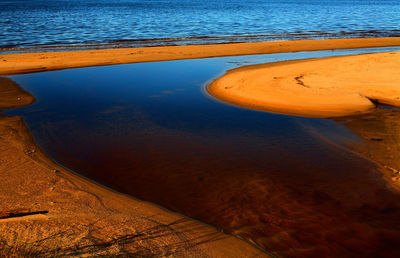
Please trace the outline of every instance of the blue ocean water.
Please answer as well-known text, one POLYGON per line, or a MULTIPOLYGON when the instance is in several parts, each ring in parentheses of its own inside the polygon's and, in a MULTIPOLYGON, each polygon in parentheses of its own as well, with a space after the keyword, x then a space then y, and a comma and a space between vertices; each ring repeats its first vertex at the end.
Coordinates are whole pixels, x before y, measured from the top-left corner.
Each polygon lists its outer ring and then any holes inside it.
POLYGON ((18 48, 94 45, 100 47, 116 47, 185 44, 223 43, 228 42, 263 41, 281 39, 316 38, 351 37, 369 37, 400 36, 400 1, 396 0, 243 0, 34 0, 1 0, 0 5, 0 47, 3 51, 18 48))

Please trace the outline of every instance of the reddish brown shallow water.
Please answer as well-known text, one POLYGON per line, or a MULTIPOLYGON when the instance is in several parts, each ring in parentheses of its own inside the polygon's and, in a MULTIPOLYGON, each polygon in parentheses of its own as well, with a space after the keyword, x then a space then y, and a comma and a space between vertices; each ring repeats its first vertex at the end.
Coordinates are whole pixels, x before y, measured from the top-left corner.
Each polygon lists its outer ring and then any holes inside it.
POLYGON ((17 76, 12 77, 39 100, 34 104, 8 113, 23 115, 41 147, 62 164, 115 189, 158 204, 213 225, 254 242, 258 245, 280 256, 400 256, 399 195, 388 188, 376 166, 342 147, 342 143, 349 142, 360 145, 362 141, 348 132, 345 127, 327 119, 311 119, 263 113, 224 105, 201 94, 201 85, 208 79, 216 75, 230 62, 247 60, 243 58, 196 60, 90 68, 17 76))

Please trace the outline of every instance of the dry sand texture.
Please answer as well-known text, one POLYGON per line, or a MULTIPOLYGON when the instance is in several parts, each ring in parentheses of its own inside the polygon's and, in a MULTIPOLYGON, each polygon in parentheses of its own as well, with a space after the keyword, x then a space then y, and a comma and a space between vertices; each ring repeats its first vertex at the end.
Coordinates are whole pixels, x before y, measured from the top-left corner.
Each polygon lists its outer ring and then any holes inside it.
MULTIPOLYGON (((177 214, 166 211, 151 204, 119 194, 77 176, 49 160, 36 145, 21 117, 10 117, 0 114, 0 256, 26 257, 47 256, 72 256, 117 255, 160 256, 169 255, 176 256, 211 257, 232 256, 265 256, 267 255, 244 241, 217 231, 210 227, 177 214)), ((0 109, 31 104, 35 99, 8 78, 0 78, 0 109)))
MULTIPOLYGON (((9 217, 0 221, 1 253, 21 255, 90 255, 103 254, 110 255, 121 254, 193 256, 259 256, 265 254, 239 239, 224 234, 204 225, 144 202, 139 201, 111 191, 75 175, 48 159, 35 144, 32 137, 21 118, 0 115, 0 217, 9 217), (21 216, 11 218, 13 213, 21 216)), ((394 46, 400 45, 400 37, 386 39, 344 39, 232 44, 201 46, 183 46, 45 53, 1 55, 0 62, 0 74, 14 74, 89 66, 221 56, 288 52, 365 47, 394 46)), ((316 91, 319 95, 321 90, 313 90, 312 85, 322 80, 337 87, 335 79, 348 80, 352 69, 364 69, 364 63, 375 62, 370 68, 373 72, 364 72, 360 78, 365 82, 371 77, 387 78, 382 85, 385 91, 372 96, 370 90, 365 91, 367 98, 342 89, 337 89, 346 97, 345 101, 335 98, 335 94, 326 94, 322 97, 333 96, 337 101, 346 106, 345 113, 368 112, 374 105, 369 98, 397 106, 396 99, 389 96, 395 96, 392 80, 399 77, 388 64, 395 59, 398 65, 399 53, 364 55, 345 58, 347 63, 340 62, 340 66, 332 66, 332 62, 343 61, 342 57, 308 61, 300 61, 241 68, 228 73, 227 77, 237 72, 246 77, 261 70, 261 79, 265 69, 281 69, 293 66, 293 72, 286 80, 292 87, 284 91, 285 95, 290 95, 294 86, 300 89, 299 93, 309 90, 316 91), (325 71, 334 77, 325 81, 319 73, 325 71), (378 75, 382 70, 386 74, 378 75), (336 78, 337 74, 344 77, 336 78), (393 90, 389 95, 387 90, 393 90)), ((0 108, 15 107, 32 103, 34 98, 8 79, 2 78, 0 82, 0 108)), ((282 76, 273 75, 269 80, 284 81, 282 76)), ((302 95, 298 93, 293 103, 300 103, 302 95)), ((273 111, 295 113, 282 109, 282 103, 278 103, 279 110, 273 111)), ((212 85, 225 80, 226 75, 212 85)), ((325 115, 312 113, 306 115, 321 116, 325 115)), ((359 84, 346 86, 360 88, 359 84)), ((224 92, 226 86, 221 86, 224 92)))
POLYGON ((374 109, 377 103, 394 106, 400 106, 400 52, 391 52, 339 57, 320 58, 296 61, 288 61, 268 64, 247 66, 231 70, 208 86, 208 93, 220 100, 246 107, 268 111, 295 115, 315 117, 331 117, 365 113, 374 109))
POLYGON ((400 46, 400 38, 392 37, 394 38, 369 38, 347 39, 305 40, 264 42, 248 43, 240 43, 205 45, 177 46, 170 46, 139 48, 113 49, 99 50, 56 52, 33 53, 21 54, 4 54, 0 55, 0 74, 4 75, 54 70, 90 66, 106 65, 130 63, 187 59, 227 56, 278 53, 291 52, 323 50, 377 47, 400 46))

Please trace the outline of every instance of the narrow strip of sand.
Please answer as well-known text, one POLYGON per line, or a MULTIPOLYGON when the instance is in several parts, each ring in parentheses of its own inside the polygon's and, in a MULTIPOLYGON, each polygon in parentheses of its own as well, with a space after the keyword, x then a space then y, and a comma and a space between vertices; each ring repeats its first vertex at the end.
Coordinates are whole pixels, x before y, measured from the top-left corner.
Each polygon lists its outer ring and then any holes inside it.
POLYGON ((144 62, 188 59, 229 56, 262 54, 324 50, 361 48, 400 46, 400 37, 393 37, 391 38, 365 38, 343 39, 305 40, 246 43, 217 44, 211 45, 168 46, 139 48, 110 49, 102 50, 73 51, 65 52, 52 52, 17 54, 6 54, 4 53, 0 55, 0 75, 7 75, 25 73, 46 71, 81 67, 144 62))
MULTIPOLYGON (((161 209, 155 206, 114 192, 78 176, 50 160, 35 144, 26 126, 20 117, 8 117, 0 114, 0 218, 0 252, 12 256, 105 255, 132 254, 140 256, 161 256, 165 255, 182 256, 263 256, 264 253, 243 241, 219 232, 212 228, 179 215, 161 209), (18 216, 8 217, 11 213, 18 216)), ((286 41, 195 46, 183 46, 40 53, 0 55, 0 74, 15 74, 91 66, 225 56, 356 48, 400 46, 400 38, 382 38, 378 39, 342 39, 286 41)), ((273 82, 282 80, 282 85, 287 85, 273 96, 280 98, 286 95, 292 96, 291 102, 297 104, 303 102, 310 103, 319 98, 326 101, 329 96, 321 97, 319 88, 310 98, 302 98, 303 91, 322 80, 316 72, 320 70, 345 75, 350 69, 361 69, 359 65, 371 60, 360 60, 356 57, 349 57, 348 62, 332 64, 316 64, 312 61, 299 61, 241 68, 231 72, 212 84, 209 89, 211 93, 224 101, 265 110, 311 116, 330 116, 366 112, 375 106, 369 99, 392 105, 398 105, 397 99, 389 96, 399 96, 392 82, 384 83, 386 89, 373 95, 366 91, 366 97, 341 89, 335 103, 341 105, 341 111, 327 109, 315 111, 315 106, 306 112, 303 106, 297 109, 301 112, 293 111, 293 106, 282 108, 284 104, 275 102, 266 108, 253 99, 240 102, 226 98, 226 90, 231 89, 226 84, 228 76, 238 73, 229 83, 246 86, 250 84, 240 76, 249 76, 250 71, 261 72, 256 76, 250 76, 249 81, 259 77, 254 86, 265 85, 265 70, 275 66, 285 73, 287 64, 293 65, 293 74, 288 74, 287 81, 283 80, 283 75, 269 74, 273 82), (222 88, 220 95, 212 93, 214 86, 222 88), (293 83, 302 90, 292 92, 293 83)), ((7 79, 0 79, 0 108, 16 107, 30 104, 35 100, 32 96, 7 79)), ((394 61, 386 56, 378 59, 388 63, 380 66, 373 62, 369 72, 362 72, 359 78, 386 70, 393 61, 397 66, 388 70, 393 72, 382 74, 382 78, 399 78, 393 69, 398 69, 398 53, 392 53, 394 61)), ((324 95, 336 96, 337 92, 324 95)), ((325 59, 329 63, 335 58, 325 59)), ((349 80, 346 76, 341 82, 349 80)))
POLYGON ((365 113, 375 108, 377 103, 400 107, 400 52, 390 52, 337 57, 322 58, 294 61, 290 61, 259 65, 247 66, 231 70, 208 86, 208 92, 216 98, 226 102, 250 108, 273 112, 310 117, 329 117, 342 116, 365 113))
MULTIPOLYGON (((21 117, 10 117, 0 114, 0 256, 14 257, 93 256, 132 256, 229 257, 268 256, 266 254, 246 242, 234 237, 220 232, 215 229, 201 223, 157 207, 152 204, 137 200, 112 191, 76 175, 50 160, 35 143, 21 117)), ((35 98, 8 78, 0 78, 0 109, 27 105, 34 102, 35 98)))

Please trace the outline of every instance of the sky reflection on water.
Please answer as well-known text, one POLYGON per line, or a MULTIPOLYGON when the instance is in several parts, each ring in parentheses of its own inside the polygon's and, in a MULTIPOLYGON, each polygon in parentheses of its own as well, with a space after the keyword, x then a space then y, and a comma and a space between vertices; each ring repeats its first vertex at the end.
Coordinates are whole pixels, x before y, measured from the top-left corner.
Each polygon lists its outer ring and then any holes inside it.
POLYGON ((365 245, 376 251, 393 248, 381 236, 392 230, 394 235, 399 235, 398 210, 399 198, 386 188, 375 165, 330 143, 359 142, 359 138, 348 131, 345 127, 330 120, 289 116, 256 111, 225 104, 211 98, 204 91, 205 83, 220 75, 227 69, 243 65, 284 60, 379 51, 380 50, 345 50, 199 59, 83 68, 13 76, 9 76, 37 98, 37 102, 30 106, 9 110, 5 114, 22 116, 39 144, 51 157, 68 167, 115 189, 183 213, 254 241, 261 246, 276 253, 289 255, 294 249, 306 255, 338 254, 366 251, 365 245), (393 213, 382 215, 381 210, 392 209, 393 213))

